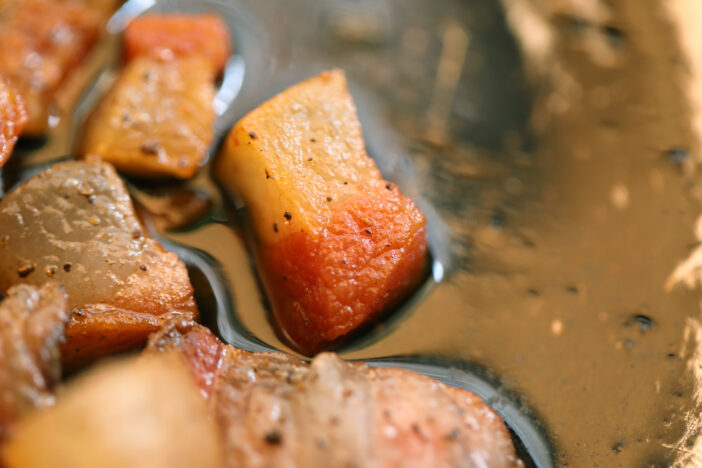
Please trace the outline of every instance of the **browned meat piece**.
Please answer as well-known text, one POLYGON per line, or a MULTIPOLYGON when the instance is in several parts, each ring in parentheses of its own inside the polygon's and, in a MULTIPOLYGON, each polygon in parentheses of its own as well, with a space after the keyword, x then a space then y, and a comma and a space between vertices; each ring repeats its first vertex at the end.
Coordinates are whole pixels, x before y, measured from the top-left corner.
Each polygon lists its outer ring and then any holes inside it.
POLYGON ((10 468, 221 468, 221 450, 216 426, 186 369, 176 356, 161 355, 134 358, 93 368, 84 375, 71 382, 58 394, 55 406, 42 411, 36 411, 21 420, 9 441, 2 447, 0 465, 10 468))
POLYGON ((50 107, 54 94, 72 69, 80 62, 95 41, 103 24, 116 5, 117 0, 9 0, 0 9, 0 73, 4 74, 17 89, 26 101, 29 111, 29 121, 24 132, 33 135, 45 132, 50 107))
POLYGON ((60 377, 59 344, 64 337, 64 330, 70 316, 67 298, 62 288, 56 283, 49 283, 40 288, 27 285, 18 285, 10 289, 7 297, 0 305, 0 440, 4 440, 9 434, 15 422, 31 409, 45 407, 53 402, 51 388, 60 377))
POLYGON ((167 317, 174 315, 195 318, 197 311, 186 268, 176 255, 167 251, 156 241, 145 234, 136 216, 126 188, 112 166, 100 162, 74 161, 57 164, 28 180, 0 201, 0 292, 19 282, 40 285, 51 280, 59 281, 66 288, 73 313, 67 333, 67 342, 62 349, 64 363, 73 364, 83 359, 127 349, 144 343, 149 333, 158 329, 167 317))
POLYGON ((88 123, 82 154, 96 156, 114 165, 121 172, 142 177, 176 177, 185 179, 194 176, 205 156, 213 137, 215 114, 213 104, 215 92, 213 67, 205 57, 195 56, 168 62, 147 58, 137 58, 127 64, 112 89, 96 110, 88 123))
POLYGON ((205 328, 183 321, 170 323, 150 339, 149 350, 154 351, 178 349, 190 367, 204 394, 208 396, 223 435, 226 466, 267 467, 489 467, 493 468, 522 466, 515 454, 508 432, 499 417, 476 396, 464 390, 452 388, 424 376, 400 369, 375 369, 362 364, 347 363, 331 353, 320 354, 309 365, 293 357, 275 353, 251 353, 223 345, 205 328))
POLYGON ((0 76, 0 167, 2 167, 11 154, 19 136, 22 132, 27 122, 28 118, 26 106, 22 98, 2 76, 0 76))

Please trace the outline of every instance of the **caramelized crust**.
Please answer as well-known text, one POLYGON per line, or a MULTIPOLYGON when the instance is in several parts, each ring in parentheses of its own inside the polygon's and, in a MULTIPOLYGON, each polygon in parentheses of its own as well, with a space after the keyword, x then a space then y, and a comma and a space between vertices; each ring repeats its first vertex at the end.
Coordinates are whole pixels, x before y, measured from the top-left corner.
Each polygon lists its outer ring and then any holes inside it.
POLYGON ((231 41, 227 26, 219 15, 213 14, 150 14, 133 19, 126 28, 124 34, 124 49, 126 60, 129 61, 142 56, 164 60, 168 60, 197 55, 207 57, 217 74, 221 73, 231 53, 231 41))
POLYGON ((0 76, 0 167, 2 167, 11 154, 19 136, 22 132, 28 120, 27 110, 24 101, 8 82, 0 76))

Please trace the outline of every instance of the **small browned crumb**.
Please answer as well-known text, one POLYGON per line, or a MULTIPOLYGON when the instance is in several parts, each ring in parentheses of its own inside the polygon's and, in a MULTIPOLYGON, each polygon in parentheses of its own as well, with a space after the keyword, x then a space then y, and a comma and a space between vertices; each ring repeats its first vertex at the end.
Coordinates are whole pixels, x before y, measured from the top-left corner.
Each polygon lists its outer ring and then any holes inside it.
POLYGON ((30 274, 35 270, 35 266, 32 264, 28 264, 22 266, 18 268, 17 272, 20 277, 23 278, 27 277, 30 274))
POLYGON ((161 147, 160 143, 156 140, 148 140, 143 142, 140 148, 141 152, 146 155, 158 155, 161 147))

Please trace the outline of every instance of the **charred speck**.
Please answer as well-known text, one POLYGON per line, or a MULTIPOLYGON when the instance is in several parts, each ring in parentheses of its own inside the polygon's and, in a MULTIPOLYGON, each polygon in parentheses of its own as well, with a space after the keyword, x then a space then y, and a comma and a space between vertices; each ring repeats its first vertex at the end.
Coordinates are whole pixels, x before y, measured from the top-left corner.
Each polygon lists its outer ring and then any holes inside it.
POLYGON ((344 185, 348 185, 348 181, 344 181, 343 183, 344 185))
POLYGON ((671 360, 675 359, 676 358, 676 354, 674 353, 668 353, 667 356, 668 359, 671 360))
POLYGON ((637 314, 632 317, 632 322, 638 326, 642 332, 646 332, 650 330, 655 325, 655 321, 650 317, 646 315, 642 314, 637 314))
POLYGON ((278 234, 279 230, 277 223, 274 223, 273 226, 273 230, 276 234, 277 232, 278 234))
POLYGON ((491 216, 491 220, 490 220, 493 227, 500 228, 504 227, 506 221, 506 217, 503 211, 502 211, 498 209, 493 212, 491 216))
POLYGON ((274 430, 267 432, 264 437, 265 442, 272 445, 278 445, 283 442, 282 441, 282 434, 277 430, 274 430))
POLYGON ((679 167, 683 165, 689 158, 690 152, 685 148, 680 147, 676 147, 666 151, 665 155, 668 161, 674 165, 679 167))
POLYGON ((248 133, 251 139, 255 139, 257 138, 257 134, 253 131, 249 131, 248 133))
POLYGON ((65 263, 63 266, 63 270, 66 272, 70 272, 72 265, 71 263, 65 263))
POLYGON ((289 212, 286 211, 283 216, 284 216, 285 219, 289 221, 291 220, 292 216, 289 212))
POLYGON ((267 167, 265 170, 264 168, 265 174, 266 179, 270 179, 271 177, 269 173, 267 167))
POLYGON ((332 197, 328 196, 326 198, 327 202, 331 202, 332 201, 332 197))
POLYGON ((27 277, 30 274, 35 270, 35 266, 32 264, 28 264, 22 266, 18 268, 17 272, 20 277, 23 278, 27 277))
POLYGON ((388 184, 385 185, 385 187, 387 190, 391 190, 393 189, 392 185, 388 183, 388 184))
POLYGON ((622 450, 624 446, 624 443, 620 441, 619 441, 612 447, 612 451, 616 454, 619 454, 622 450))
POLYGON ((139 266, 140 270, 145 271, 149 270, 148 269, 146 265, 144 264, 142 264, 139 266))
POLYGON ((611 46, 616 47, 622 45, 624 39, 624 35, 623 31, 619 28, 612 25, 607 25, 602 28, 602 31, 611 46))

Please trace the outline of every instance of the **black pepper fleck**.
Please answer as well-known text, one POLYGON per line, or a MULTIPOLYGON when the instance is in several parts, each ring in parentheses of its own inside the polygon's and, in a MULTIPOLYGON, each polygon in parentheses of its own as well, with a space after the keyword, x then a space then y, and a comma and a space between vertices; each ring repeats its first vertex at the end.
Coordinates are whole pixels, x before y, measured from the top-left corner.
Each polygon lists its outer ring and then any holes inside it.
POLYGON ((283 216, 284 216, 285 219, 289 221, 291 220, 292 216, 289 212, 286 211, 283 216))
POLYGON ((316 138, 310 138, 310 141, 314 143, 317 142, 316 138))
POLYGON ((248 133, 251 139, 255 139, 257 138, 257 134, 253 131, 251 131, 248 133))
POLYGON ((140 270, 145 271, 149 270, 148 269, 146 265, 144 264, 142 264, 139 266, 140 270))
POLYGON ((278 445, 282 443, 282 434, 277 430, 274 430, 267 432, 264 437, 264 440, 269 444, 274 445, 278 445))
POLYGON ((326 198, 327 202, 331 202, 332 201, 332 197, 328 196, 326 198))
POLYGON ((388 190, 392 190, 393 188, 391 184, 386 184, 385 188, 388 190))
POLYGON ((72 265, 71 263, 65 263, 63 266, 63 270, 66 272, 70 272, 72 265))
POLYGON ((267 167, 265 170, 264 168, 266 179, 270 179, 271 177, 269 173, 267 167))
POLYGON ((279 230, 277 223, 274 223, 273 226, 273 230, 276 234, 277 232, 278 234, 279 230))
POLYGON ((344 181, 343 183, 344 185, 348 185, 348 181, 344 181))

